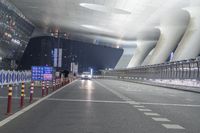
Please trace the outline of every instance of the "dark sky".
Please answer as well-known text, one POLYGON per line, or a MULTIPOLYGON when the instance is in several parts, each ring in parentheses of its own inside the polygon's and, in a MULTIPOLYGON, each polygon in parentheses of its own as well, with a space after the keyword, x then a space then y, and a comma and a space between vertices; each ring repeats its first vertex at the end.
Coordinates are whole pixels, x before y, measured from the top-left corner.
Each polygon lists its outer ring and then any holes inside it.
MULTIPOLYGON (((107 47, 108 46, 97 45, 76 41, 61 39, 59 45, 60 43, 60 46, 63 50, 63 54, 62 69, 70 70, 70 64, 73 60, 77 63, 79 64, 79 72, 86 71, 87 71, 89 67, 93 68, 96 70, 108 68, 114 68, 117 63, 123 52, 123 49, 119 49, 107 47)), ((39 38, 35 38, 31 39, 22 58, 20 65, 20 69, 29 69, 34 65, 47 65, 51 66, 53 65, 52 50, 58 46, 58 39, 53 37, 37 37, 39 38)))

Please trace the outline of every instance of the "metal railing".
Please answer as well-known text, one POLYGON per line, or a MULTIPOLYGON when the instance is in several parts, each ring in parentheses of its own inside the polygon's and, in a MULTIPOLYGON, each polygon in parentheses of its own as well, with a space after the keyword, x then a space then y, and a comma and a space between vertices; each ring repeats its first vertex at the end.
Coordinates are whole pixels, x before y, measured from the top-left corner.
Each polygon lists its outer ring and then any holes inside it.
POLYGON ((191 79, 200 80, 200 59, 196 58, 196 59, 185 60, 173 62, 164 63, 162 64, 150 65, 132 68, 130 69, 109 70, 106 70, 102 72, 102 75, 105 76, 109 76, 117 78, 121 78, 140 79, 181 79, 179 80, 191 79))

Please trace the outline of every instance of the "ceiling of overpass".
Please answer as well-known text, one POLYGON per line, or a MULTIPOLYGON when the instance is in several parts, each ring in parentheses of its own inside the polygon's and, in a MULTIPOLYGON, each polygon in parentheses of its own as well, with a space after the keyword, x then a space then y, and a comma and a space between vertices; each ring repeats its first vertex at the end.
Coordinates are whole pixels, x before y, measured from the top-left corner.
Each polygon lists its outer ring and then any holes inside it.
POLYGON ((58 29, 62 32, 69 33, 71 38, 84 38, 92 40, 92 42, 100 42, 98 41, 114 43, 118 45, 134 45, 137 38, 140 32, 148 40, 154 40, 158 39, 160 33, 154 27, 159 25, 161 17, 171 12, 173 8, 181 9, 188 6, 190 0, 125 0, 10 0, 19 10, 37 26, 35 27, 41 28, 47 32, 51 32, 52 30, 58 29))

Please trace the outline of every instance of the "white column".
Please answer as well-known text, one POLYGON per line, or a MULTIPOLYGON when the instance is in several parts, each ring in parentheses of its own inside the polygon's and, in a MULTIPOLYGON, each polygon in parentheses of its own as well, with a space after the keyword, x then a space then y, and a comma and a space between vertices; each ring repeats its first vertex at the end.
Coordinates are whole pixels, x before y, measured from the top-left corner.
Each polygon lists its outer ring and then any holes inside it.
POLYGON ((139 40, 137 44, 138 44, 135 52, 134 55, 128 65, 127 68, 131 68, 133 67, 140 66, 144 60, 145 58, 154 47, 155 47, 156 41, 149 41, 143 40, 139 40))
POLYGON ((184 60, 188 59, 195 58, 200 54, 200 7, 189 7, 184 9, 189 12, 190 16, 190 22, 184 35, 182 39, 175 52, 174 56, 173 61, 184 60))
POLYGON ((115 69, 122 69, 127 68, 128 64, 133 56, 135 50, 135 46, 131 46, 133 47, 123 48, 124 51, 123 54, 119 60, 116 66, 115 65, 115 69))
POLYGON ((171 55, 169 54, 175 50, 185 31, 189 20, 189 15, 187 12, 183 11, 178 11, 174 10, 174 11, 165 16, 164 19, 162 19, 160 26, 157 28, 159 28, 161 33, 160 36, 159 40, 155 48, 154 52, 151 57, 149 61, 149 65, 154 64, 164 63, 168 58, 171 55))
POLYGON ((154 52, 155 48, 153 48, 145 58, 142 64, 140 65, 143 66, 148 65, 152 55, 154 52))

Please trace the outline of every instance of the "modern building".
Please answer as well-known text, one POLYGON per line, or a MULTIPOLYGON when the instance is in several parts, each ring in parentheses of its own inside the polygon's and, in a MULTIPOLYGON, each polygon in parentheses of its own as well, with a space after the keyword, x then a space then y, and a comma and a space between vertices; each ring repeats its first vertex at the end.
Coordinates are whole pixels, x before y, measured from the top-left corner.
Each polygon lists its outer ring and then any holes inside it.
POLYGON ((1 15, 2 19, 1 24, 1 64, 5 64, 5 62, 19 62, 19 59, 22 55, 30 38, 30 37, 45 36, 49 36, 60 37, 72 40, 91 43, 98 45, 104 45, 117 48, 128 48, 133 49, 131 54, 125 52, 124 53, 116 68, 130 68, 143 65, 157 64, 170 61, 185 60, 198 57, 200 53, 199 37, 199 8, 200 4, 198 0, 181 0, 172 0, 165 2, 158 0, 152 2, 147 0, 141 1, 128 1, 122 0, 115 2, 111 0, 105 1, 94 1, 90 2, 74 1, 59 1, 59 2, 51 0, 50 1, 44 0, 31 1, 17 0, 1 0, 1 15))

